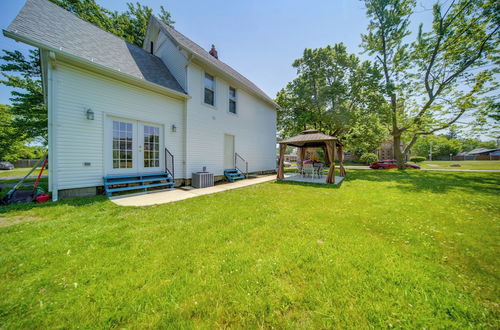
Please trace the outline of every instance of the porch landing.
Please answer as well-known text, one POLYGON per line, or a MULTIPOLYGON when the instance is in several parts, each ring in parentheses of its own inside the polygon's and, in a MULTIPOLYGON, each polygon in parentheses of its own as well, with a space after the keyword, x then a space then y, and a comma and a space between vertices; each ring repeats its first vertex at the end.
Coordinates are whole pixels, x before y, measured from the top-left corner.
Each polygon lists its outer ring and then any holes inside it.
POLYGON ((250 179, 246 179, 232 183, 228 183, 205 188, 193 189, 188 191, 180 189, 175 189, 170 191, 154 192, 144 194, 129 196, 119 196, 111 197, 110 200, 114 203, 121 206, 145 206, 168 203, 204 195, 221 192, 223 191, 240 188, 274 180, 275 180, 277 175, 273 174, 250 179))

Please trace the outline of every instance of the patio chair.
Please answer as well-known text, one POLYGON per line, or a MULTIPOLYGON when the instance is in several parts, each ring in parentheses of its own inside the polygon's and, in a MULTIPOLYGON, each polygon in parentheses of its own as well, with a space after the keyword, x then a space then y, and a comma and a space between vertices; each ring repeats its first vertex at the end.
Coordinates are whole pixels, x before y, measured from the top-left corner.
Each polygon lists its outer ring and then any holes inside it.
POLYGON ((318 178, 321 178, 323 174, 324 166, 324 165, 325 164, 321 163, 316 166, 315 165, 316 172, 318 176, 318 178))
POLYGON ((303 175, 303 168, 302 163, 301 165, 298 161, 297 164, 297 169, 299 174, 302 175, 303 175))
POLYGON ((312 163, 310 164, 304 164, 303 167, 303 176, 306 177, 310 176, 308 177, 314 178, 316 174, 315 171, 315 169, 312 163))

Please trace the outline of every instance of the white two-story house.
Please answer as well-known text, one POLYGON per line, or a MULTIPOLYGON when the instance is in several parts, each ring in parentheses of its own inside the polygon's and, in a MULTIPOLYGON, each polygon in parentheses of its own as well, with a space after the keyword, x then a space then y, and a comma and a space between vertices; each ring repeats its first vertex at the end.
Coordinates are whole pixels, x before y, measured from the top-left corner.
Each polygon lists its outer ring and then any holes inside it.
POLYGON ((103 185, 103 176, 164 171, 170 158, 173 162, 176 182, 184 181, 203 168, 217 176, 222 176, 224 170, 235 166, 235 152, 248 162, 248 172, 274 171, 276 164, 276 103, 255 85, 232 68, 218 59, 216 50, 207 51, 155 17, 150 18, 144 44, 142 49, 105 31, 46 0, 28 0, 17 17, 4 31, 4 35, 41 49, 42 78, 49 119, 49 188, 54 200, 71 192, 92 194, 103 185))

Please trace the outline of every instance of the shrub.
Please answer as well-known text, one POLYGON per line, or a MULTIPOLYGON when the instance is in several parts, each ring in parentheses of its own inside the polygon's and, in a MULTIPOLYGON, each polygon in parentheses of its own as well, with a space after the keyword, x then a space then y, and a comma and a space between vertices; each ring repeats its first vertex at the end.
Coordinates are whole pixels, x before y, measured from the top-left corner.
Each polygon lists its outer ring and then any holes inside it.
POLYGON ((413 162, 417 163, 422 162, 426 160, 426 157, 420 156, 414 156, 410 158, 410 161, 413 162))
POLYGON ((378 161, 378 157, 375 154, 371 153, 365 153, 363 154, 362 154, 359 160, 363 163, 368 165, 369 164, 373 163, 378 161))

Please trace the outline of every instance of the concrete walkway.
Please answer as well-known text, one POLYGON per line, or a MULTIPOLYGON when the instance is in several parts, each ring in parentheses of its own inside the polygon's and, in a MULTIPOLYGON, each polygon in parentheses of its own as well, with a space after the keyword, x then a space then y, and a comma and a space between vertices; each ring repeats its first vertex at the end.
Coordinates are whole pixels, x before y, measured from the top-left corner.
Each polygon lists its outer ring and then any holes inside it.
POLYGON ((114 203, 121 206, 146 206, 173 202, 204 195, 211 194, 244 187, 275 180, 277 175, 273 174, 250 179, 243 180, 232 183, 223 184, 210 187, 190 190, 188 191, 180 189, 176 189, 168 191, 156 192, 130 196, 121 196, 111 197, 110 200, 114 203))

